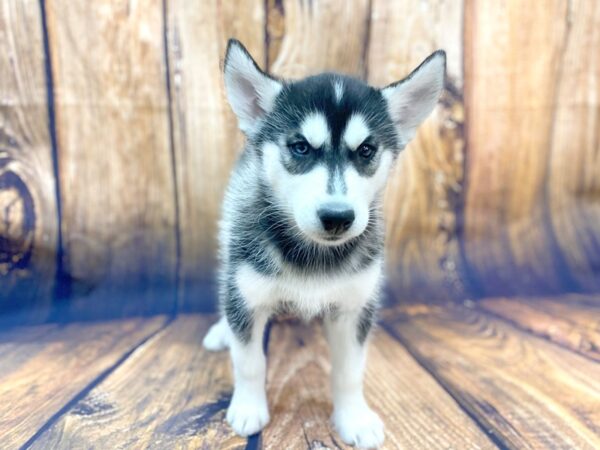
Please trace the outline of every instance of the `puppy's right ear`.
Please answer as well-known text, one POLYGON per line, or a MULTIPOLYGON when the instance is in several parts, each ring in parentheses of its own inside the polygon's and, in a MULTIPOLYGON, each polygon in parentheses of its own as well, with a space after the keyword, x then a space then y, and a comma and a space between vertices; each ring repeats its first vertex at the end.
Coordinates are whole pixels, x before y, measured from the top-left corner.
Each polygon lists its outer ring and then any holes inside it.
POLYGON ((251 134, 259 121, 272 110, 276 97, 282 89, 282 83, 272 78, 262 71, 242 44, 234 39, 229 39, 224 66, 224 74, 225 86, 228 100, 239 121, 239 128, 246 134, 251 134))

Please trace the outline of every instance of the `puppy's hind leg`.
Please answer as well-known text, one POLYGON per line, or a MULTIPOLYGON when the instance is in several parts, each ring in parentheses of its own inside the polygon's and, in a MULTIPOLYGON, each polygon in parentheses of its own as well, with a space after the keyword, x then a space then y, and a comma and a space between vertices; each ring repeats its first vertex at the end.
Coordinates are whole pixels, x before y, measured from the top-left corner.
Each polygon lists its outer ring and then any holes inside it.
POLYGON ((332 419, 334 425, 341 438, 347 443, 362 448, 376 448, 382 445, 384 438, 383 423, 376 413, 368 406, 363 394, 363 375, 366 357, 366 338, 373 322, 374 306, 367 305, 360 311, 341 312, 325 319, 325 330, 330 349, 332 364, 331 380, 334 408, 332 419))
POLYGON ((211 326, 211 327, 203 340, 203 347, 210 351, 221 351, 229 348, 232 337, 230 328, 225 317, 222 317, 218 322, 211 326))

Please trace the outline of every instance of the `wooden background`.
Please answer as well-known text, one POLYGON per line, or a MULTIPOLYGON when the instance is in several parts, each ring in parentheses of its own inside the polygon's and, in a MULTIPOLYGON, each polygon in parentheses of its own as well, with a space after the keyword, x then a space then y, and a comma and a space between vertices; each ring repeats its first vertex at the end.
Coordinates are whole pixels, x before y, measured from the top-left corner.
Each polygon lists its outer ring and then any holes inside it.
POLYGON ((443 48, 448 52, 448 78, 442 102, 400 159, 386 193, 389 281, 396 298, 435 301, 506 295, 541 295, 600 291, 600 2, 589 0, 506 1, 468 0, 294 0, 200 1, 0 0, 0 311, 24 310, 39 320, 49 320, 58 307, 62 317, 96 317, 212 309, 215 230, 223 188, 243 141, 224 97, 220 67, 228 37, 238 37, 264 67, 280 76, 299 77, 327 69, 352 74, 380 86, 402 78, 434 49, 443 48))

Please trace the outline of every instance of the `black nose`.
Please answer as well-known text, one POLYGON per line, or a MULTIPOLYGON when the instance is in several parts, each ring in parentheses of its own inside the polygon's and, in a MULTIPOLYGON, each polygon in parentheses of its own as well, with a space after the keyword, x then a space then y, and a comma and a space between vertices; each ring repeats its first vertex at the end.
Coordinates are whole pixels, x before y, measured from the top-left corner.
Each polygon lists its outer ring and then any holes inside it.
POLYGON ((355 218, 354 210, 343 204, 332 203, 326 205, 318 210, 317 214, 324 228, 328 233, 336 235, 340 234, 348 230, 351 226, 355 218))

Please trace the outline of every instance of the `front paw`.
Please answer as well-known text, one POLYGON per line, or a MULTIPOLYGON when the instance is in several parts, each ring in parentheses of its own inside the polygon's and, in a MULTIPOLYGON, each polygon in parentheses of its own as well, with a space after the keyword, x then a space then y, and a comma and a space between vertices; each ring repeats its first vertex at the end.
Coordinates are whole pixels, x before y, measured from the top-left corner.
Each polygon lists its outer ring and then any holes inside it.
POLYGON ((384 427, 383 423, 377 414, 365 405, 362 407, 355 407, 335 410, 332 419, 336 430, 344 442, 348 444, 367 449, 380 447, 383 443, 384 439, 384 427))
POLYGON ((226 419, 235 432, 239 435, 244 437, 260 432, 269 421, 269 414, 266 399, 254 398, 243 398, 234 394, 232 400, 227 412, 226 419))

